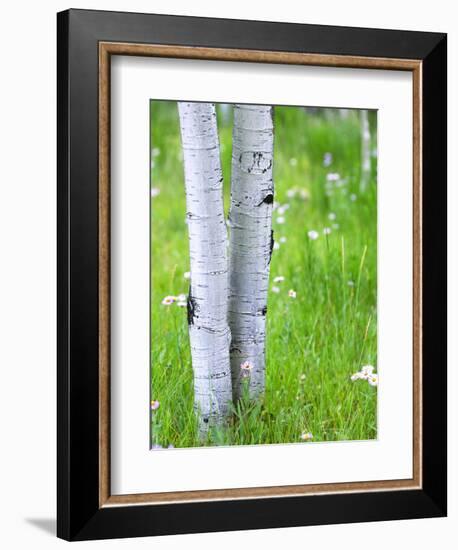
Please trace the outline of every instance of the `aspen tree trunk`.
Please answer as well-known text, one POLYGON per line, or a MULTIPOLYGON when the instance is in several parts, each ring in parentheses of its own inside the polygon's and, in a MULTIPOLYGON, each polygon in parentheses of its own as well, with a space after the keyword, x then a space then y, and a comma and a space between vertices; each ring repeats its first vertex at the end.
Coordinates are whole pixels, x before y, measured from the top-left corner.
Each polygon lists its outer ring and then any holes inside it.
POLYGON ((233 395, 235 402, 241 397, 244 375, 248 378, 250 398, 256 399, 263 394, 265 387, 265 352, 267 297, 271 254, 273 245, 272 214, 274 189, 272 175, 273 147, 273 110, 271 106, 234 105, 233 138, 230 224, 230 263, 229 322, 232 338, 230 351, 233 395), (241 364, 249 362, 247 370, 241 370, 241 364))
POLYGON ((227 232, 223 208, 223 189, 215 106, 209 103, 190 103, 178 102, 184 162, 191 279, 188 301, 188 322, 194 380, 195 407, 199 417, 199 428, 201 437, 205 436, 209 426, 221 426, 230 412, 232 397, 229 354, 230 334, 227 318, 228 275, 227 270, 227 232))
POLYGON ((370 156, 371 140, 368 113, 367 109, 362 109, 360 113, 361 141, 361 168, 360 191, 363 192, 365 191, 369 182, 371 173, 371 160, 370 156))

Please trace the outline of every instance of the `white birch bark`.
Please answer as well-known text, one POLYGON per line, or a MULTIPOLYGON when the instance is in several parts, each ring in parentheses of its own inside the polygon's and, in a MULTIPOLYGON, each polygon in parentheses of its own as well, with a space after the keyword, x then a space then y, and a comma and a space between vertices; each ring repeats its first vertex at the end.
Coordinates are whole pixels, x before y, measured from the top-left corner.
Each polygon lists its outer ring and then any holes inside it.
POLYGON ((215 108, 213 104, 178 102, 184 160, 187 216, 190 256, 190 290, 188 300, 188 320, 194 382, 195 407, 199 417, 199 429, 202 437, 206 434, 209 426, 221 426, 229 414, 232 397, 229 354, 230 334, 227 318, 228 275, 227 270, 227 232, 223 208, 223 183, 215 108))
POLYGON ((230 260, 229 323, 232 338, 230 351, 233 397, 236 402, 241 396, 243 374, 248 378, 250 398, 256 399, 263 394, 265 387, 265 353, 267 298, 271 252, 273 247, 272 214, 274 189, 272 175, 273 149, 273 110, 271 106, 234 105, 231 198, 231 203, 229 219, 230 231, 230 260), (241 370, 241 364, 248 362, 253 366, 251 370, 241 370))
POLYGON ((366 109, 361 109, 360 113, 361 141, 361 168, 360 191, 364 193, 370 180, 371 170, 371 139, 369 123, 368 112, 366 109))

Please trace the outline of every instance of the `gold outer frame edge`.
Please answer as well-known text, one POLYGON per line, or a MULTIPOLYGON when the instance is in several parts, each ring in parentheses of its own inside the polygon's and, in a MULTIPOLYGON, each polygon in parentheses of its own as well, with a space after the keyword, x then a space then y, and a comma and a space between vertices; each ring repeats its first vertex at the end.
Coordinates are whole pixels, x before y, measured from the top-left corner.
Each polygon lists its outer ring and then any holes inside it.
POLYGON ((413 59, 400 59, 269 51, 108 42, 99 42, 99 51, 99 212, 99 507, 128 505, 178 503, 206 501, 302 496, 309 495, 422 489, 422 405, 421 401, 422 383, 421 347, 422 337, 422 307, 421 303, 422 267, 422 209, 422 169, 421 165, 422 109, 422 61, 413 59), (283 486, 135 494, 111 495, 110 488, 110 83, 111 77, 110 68, 112 55, 139 56, 281 64, 410 71, 413 75, 413 317, 413 475, 411 479, 283 486))

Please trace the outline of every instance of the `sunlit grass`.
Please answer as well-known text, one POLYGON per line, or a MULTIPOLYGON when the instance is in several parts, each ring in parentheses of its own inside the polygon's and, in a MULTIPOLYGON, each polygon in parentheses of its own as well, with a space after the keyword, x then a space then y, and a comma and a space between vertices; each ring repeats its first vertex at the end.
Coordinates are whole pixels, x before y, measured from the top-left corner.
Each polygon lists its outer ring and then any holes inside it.
MULTIPOLYGON (((376 438, 377 389, 363 380, 351 381, 350 376, 366 364, 377 365, 376 314, 376 161, 373 157, 373 181, 364 194, 359 193, 360 155, 360 133, 358 113, 349 110, 343 118, 337 110, 306 111, 300 108, 277 107, 275 111, 275 143, 274 166, 275 201, 288 209, 276 208, 273 220, 276 248, 273 253, 267 320, 267 375, 265 400, 254 405, 243 400, 236 408, 227 429, 210 431, 206 445, 285 443, 301 442, 301 434, 311 432, 314 441, 356 440, 376 438), (332 164, 324 166, 325 153, 332 153, 332 164), (275 276, 284 276, 284 282, 272 283, 275 276), (289 289, 296 292, 296 298, 288 296, 289 289), (308 232, 316 232, 317 238, 311 239, 308 232)), ((151 112, 152 148, 152 187, 156 196, 151 199, 151 396, 161 404, 152 414, 152 441, 155 445, 181 447, 200 446, 193 407, 192 370, 185 308, 161 305, 163 297, 188 292, 189 281, 183 276, 189 269, 182 158, 176 103, 153 102, 151 112)), ((231 112, 219 109, 218 114, 226 209, 230 206, 231 112)), ((375 113, 371 113, 372 136, 375 140, 375 113)))

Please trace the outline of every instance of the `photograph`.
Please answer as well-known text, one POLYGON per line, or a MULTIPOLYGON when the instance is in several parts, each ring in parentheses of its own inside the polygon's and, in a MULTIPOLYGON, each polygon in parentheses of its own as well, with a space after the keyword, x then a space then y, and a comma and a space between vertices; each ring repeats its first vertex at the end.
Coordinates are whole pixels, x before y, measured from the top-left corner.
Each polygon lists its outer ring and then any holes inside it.
POLYGON ((235 104, 150 100, 150 449, 156 451, 195 447, 280 444, 306 444, 377 439, 377 392, 379 380, 377 365, 377 110, 300 106, 235 104))

